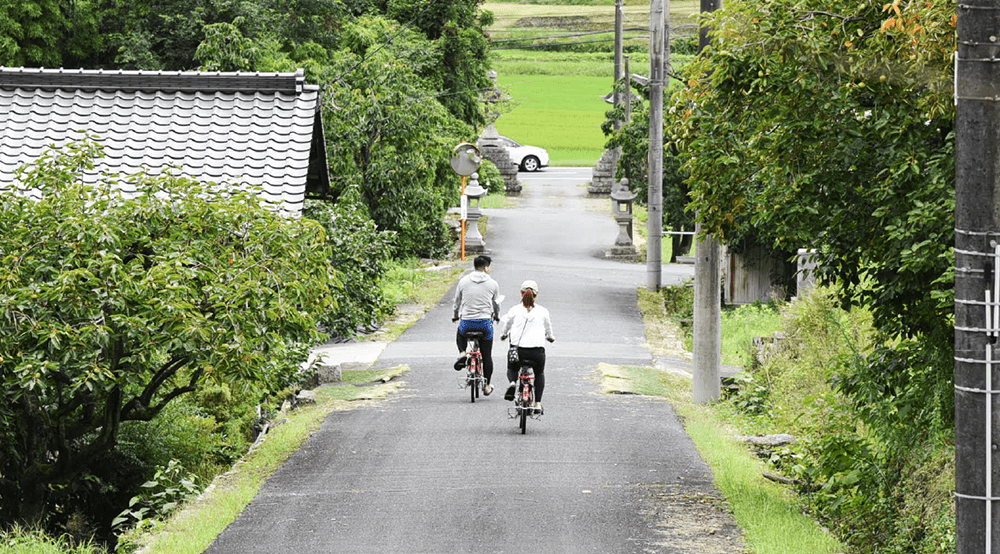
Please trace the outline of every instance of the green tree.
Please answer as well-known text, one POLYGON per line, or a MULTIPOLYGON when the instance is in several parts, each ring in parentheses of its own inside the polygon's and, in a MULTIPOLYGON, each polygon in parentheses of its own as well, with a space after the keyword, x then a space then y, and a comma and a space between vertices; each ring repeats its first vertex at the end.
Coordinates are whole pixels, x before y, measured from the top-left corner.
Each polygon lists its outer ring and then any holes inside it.
POLYGON ((689 85, 673 97, 669 126, 686 162, 693 202, 704 229, 729 243, 751 232, 779 249, 816 248, 819 253, 821 278, 837 285, 843 304, 861 304, 872 312, 879 335, 876 349, 839 361, 833 385, 853 403, 858 434, 831 437, 814 452, 818 479, 833 489, 818 495, 831 515, 846 518, 837 524, 854 546, 868 552, 892 534, 898 476, 915 445, 953 427, 953 345, 954 109, 950 91, 955 47, 954 4, 945 2, 875 4, 844 1, 765 0, 732 2, 709 18, 713 37, 710 52, 685 69, 689 85))
POLYGON ((379 229, 396 232, 396 256, 435 257, 451 246, 448 231, 443 220, 447 208, 458 203, 458 185, 448 162, 453 145, 471 136, 471 130, 448 113, 413 69, 433 61, 433 53, 424 37, 417 32, 401 30, 395 22, 381 18, 362 18, 345 27, 344 43, 350 50, 337 52, 329 74, 321 79, 331 82, 325 102, 324 121, 327 137, 332 185, 336 197, 359 198, 379 229), (396 41, 386 42, 384 37, 400 34, 396 41))
POLYGON ((20 181, 42 195, 37 201, 22 195, 0 195, 0 259, 5 270, 0 275, 0 510, 3 520, 41 520, 49 508, 70 498, 95 461, 107 455, 115 445, 123 421, 150 421, 176 398, 196 392, 208 384, 229 383, 276 392, 296 378, 307 346, 320 339, 314 314, 326 311, 335 279, 323 230, 308 218, 284 218, 262 206, 257 195, 200 185, 177 177, 136 175, 123 183, 137 192, 128 200, 114 190, 116 179, 105 176, 94 186, 83 184, 79 176, 92 170, 98 148, 86 142, 46 156, 20 172, 20 181))
POLYGON ((0 65, 10 66, 47 67, 77 66, 101 46, 98 30, 99 19, 95 3, 78 0, 71 1, 41 0, 0 0, 0 65))
POLYGON ((355 199, 342 197, 336 204, 323 201, 307 201, 304 214, 324 227, 331 251, 331 264, 338 272, 344 287, 334 292, 336 307, 319 316, 319 320, 330 331, 341 336, 352 336, 361 328, 372 326, 391 310, 379 285, 386 271, 388 263, 392 257, 392 245, 396 236, 393 232, 380 231, 368 215, 362 204, 355 199))
MULTIPOLYGON (((628 178, 629 189, 637 194, 636 203, 647 206, 649 185, 648 167, 649 139, 648 87, 639 87, 647 102, 643 104, 633 102, 633 111, 630 121, 617 131, 612 130, 615 119, 625 121, 624 106, 609 110, 601 127, 608 139, 606 149, 621 148, 621 155, 616 170, 616 179, 628 178)), ((682 169, 683 161, 676 146, 668 143, 663 151, 662 182, 662 218, 665 229, 677 231, 694 231, 694 214, 687 209, 689 189, 687 182, 687 173, 682 169)), ((670 235, 672 250, 670 262, 675 262, 678 255, 684 255, 691 249, 692 235, 670 235)), ((624 93, 624 80, 615 85, 624 93)))

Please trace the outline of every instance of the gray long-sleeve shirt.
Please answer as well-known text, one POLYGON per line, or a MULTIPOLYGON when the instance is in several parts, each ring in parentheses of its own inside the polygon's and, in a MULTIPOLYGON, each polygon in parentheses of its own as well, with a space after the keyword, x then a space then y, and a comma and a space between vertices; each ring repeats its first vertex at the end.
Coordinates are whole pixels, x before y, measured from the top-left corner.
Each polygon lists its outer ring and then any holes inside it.
POLYGON ((453 316, 462 320, 479 319, 492 319, 494 314, 499 315, 499 284, 483 271, 475 271, 460 279, 455 295, 453 309, 453 316))

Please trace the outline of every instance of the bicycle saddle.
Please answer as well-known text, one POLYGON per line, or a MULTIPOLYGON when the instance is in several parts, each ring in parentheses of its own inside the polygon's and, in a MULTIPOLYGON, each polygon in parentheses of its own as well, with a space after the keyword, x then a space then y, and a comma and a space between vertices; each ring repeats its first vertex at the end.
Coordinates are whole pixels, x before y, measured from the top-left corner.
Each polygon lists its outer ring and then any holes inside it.
POLYGON ((487 335, 484 331, 480 331, 466 331, 462 335, 468 339, 481 339, 487 335))

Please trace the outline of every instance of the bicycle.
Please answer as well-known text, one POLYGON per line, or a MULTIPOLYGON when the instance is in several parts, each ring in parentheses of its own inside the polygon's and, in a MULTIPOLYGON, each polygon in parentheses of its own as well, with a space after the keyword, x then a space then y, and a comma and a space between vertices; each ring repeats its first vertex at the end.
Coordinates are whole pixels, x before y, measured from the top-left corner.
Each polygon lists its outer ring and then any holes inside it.
POLYGON ((522 435, 526 433, 526 423, 528 418, 538 419, 543 415, 543 411, 535 407, 534 382, 535 377, 534 372, 533 362, 529 360, 521 360, 515 392, 514 407, 508 409, 509 418, 518 420, 522 435))
POLYGON ((481 391, 485 392, 487 383, 483 373, 483 368, 482 355, 479 345, 479 340, 485 337, 485 332, 481 331, 467 331, 464 335, 468 340, 467 350, 466 375, 459 378, 459 384, 460 388, 470 388, 470 394, 471 402, 474 403, 479 396, 481 391))

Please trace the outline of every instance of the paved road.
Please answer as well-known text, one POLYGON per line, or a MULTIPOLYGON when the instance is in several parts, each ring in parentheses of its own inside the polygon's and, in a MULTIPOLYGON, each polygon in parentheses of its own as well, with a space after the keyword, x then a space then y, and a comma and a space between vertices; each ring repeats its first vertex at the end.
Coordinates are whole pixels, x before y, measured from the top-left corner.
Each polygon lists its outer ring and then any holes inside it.
MULTIPOLYGON (((518 209, 488 210, 487 247, 494 259, 493 272, 510 307, 523 279, 535 279, 540 287, 539 303, 549 308, 558 341, 548 348, 546 414, 540 421, 529 421, 527 435, 521 435, 502 398, 502 376, 495 379, 499 391, 472 404, 457 384, 459 374, 451 368, 456 352, 450 313, 451 294, 380 354, 377 367, 410 364, 403 393, 379 406, 332 414, 320 429, 265 485, 255 500, 207 551, 213 554, 296 552, 363 553, 537 553, 740 552, 739 546, 706 548, 701 536, 732 534, 731 522, 721 521, 724 530, 696 528, 707 524, 698 510, 663 498, 688 499, 711 493, 711 476, 667 402, 647 398, 599 394, 595 369, 599 362, 646 365, 653 362, 643 343, 643 326, 635 306, 636 288, 646 283, 646 266, 605 260, 602 253, 618 234, 607 203, 585 198, 589 169, 549 168, 533 175, 520 174, 525 190, 518 209)), ((678 282, 691 274, 691 267, 665 265, 663 283, 678 282)), ((504 346, 497 341, 494 358, 502 361, 504 346)))

